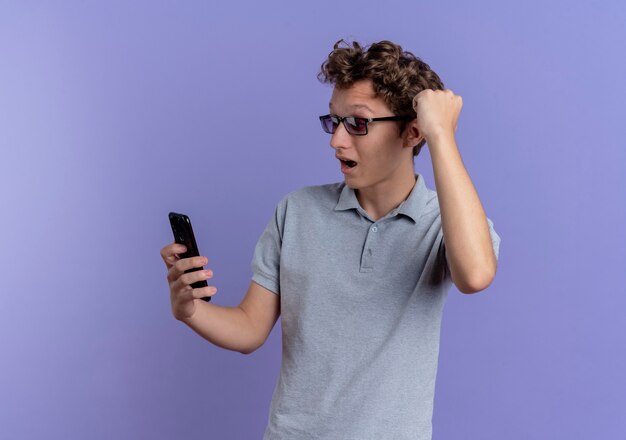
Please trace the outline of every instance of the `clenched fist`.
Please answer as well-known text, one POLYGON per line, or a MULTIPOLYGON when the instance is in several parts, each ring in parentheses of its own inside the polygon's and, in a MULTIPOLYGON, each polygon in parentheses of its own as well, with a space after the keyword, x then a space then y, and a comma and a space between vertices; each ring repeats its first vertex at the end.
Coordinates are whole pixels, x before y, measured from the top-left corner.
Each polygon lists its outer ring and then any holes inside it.
POLYGON ((416 122, 415 122, 420 133, 425 138, 427 143, 429 138, 443 134, 448 135, 454 135, 457 128, 457 123, 462 105, 462 98, 448 89, 444 90, 435 90, 427 89, 418 93, 413 99, 413 107, 417 114, 416 122))

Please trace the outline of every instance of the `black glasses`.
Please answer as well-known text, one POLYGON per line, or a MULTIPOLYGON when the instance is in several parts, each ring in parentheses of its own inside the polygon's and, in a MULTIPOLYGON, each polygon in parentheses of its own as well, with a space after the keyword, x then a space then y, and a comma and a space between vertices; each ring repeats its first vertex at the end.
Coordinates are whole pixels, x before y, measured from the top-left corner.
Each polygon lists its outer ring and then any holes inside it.
POLYGON ((350 116, 342 117, 335 115, 328 114, 319 117, 323 129, 326 133, 333 134, 340 123, 343 122, 345 128, 348 133, 359 136, 368 134, 368 124, 375 121, 391 121, 410 120, 415 118, 411 116, 394 116, 374 118, 363 118, 350 116))

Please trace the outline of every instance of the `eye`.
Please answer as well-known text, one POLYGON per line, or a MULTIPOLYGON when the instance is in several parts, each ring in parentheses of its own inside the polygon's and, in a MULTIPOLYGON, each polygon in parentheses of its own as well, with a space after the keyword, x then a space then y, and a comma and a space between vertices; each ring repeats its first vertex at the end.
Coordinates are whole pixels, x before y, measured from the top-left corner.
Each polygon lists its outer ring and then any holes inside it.
POLYGON ((363 133, 366 131, 367 123, 367 119, 359 117, 350 117, 346 118, 346 120, 350 125, 356 133, 363 133))
POLYGON ((364 130, 367 124, 367 120, 365 118, 355 117, 354 118, 354 124, 356 128, 360 130, 364 130))

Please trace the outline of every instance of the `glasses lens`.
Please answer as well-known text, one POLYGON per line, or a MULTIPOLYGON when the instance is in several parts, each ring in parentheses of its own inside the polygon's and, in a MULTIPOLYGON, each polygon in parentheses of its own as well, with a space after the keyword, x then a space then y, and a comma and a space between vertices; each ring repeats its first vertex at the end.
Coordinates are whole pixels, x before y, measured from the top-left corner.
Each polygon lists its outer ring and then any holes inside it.
POLYGON ((324 131, 331 134, 334 133, 335 130, 337 126, 338 122, 333 121, 333 119, 330 115, 327 115, 320 117, 321 124, 324 131))
POLYGON ((367 120, 362 118, 353 117, 349 117, 345 119, 347 127, 347 131, 352 134, 358 135, 362 135, 367 133, 367 120))

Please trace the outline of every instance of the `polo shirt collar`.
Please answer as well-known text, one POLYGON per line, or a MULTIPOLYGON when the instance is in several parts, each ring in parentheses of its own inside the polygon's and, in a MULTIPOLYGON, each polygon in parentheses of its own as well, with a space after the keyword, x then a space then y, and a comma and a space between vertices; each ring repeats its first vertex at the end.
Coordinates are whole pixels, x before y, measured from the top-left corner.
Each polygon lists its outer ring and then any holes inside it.
MULTIPOLYGON (((392 211, 393 215, 403 214, 407 216, 417 223, 423 207, 426 201, 428 194, 428 190, 425 185, 423 176, 415 172, 416 182, 410 194, 399 206, 392 211)), ((357 209, 357 211, 364 211, 357 199, 354 189, 343 182, 343 188, 340 194, 338 202, 333 210, 340 211, 351 209, 357 209)))

